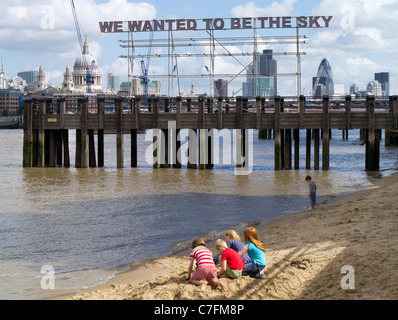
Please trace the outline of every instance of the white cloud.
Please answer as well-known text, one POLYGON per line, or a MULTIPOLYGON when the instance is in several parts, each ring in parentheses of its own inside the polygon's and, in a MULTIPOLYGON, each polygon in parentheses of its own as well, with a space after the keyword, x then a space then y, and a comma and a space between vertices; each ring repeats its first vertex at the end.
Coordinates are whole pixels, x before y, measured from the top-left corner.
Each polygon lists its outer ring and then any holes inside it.
POLYGON ((263 8, 258 7, 254 2, 248 2, 243 5, 239 5, 231 9, 231 15, 235 17, 245 17, 245 16, 249 17, 270 16, 280 16, 289 15, 292 13, 294 5, 297 0, 282 0, 281 2, 274 1, 270 5, 263 8))
MULTIPOLYGON (((21 0, 15 1, 2 2, 2 14, 0 17, 0 45, 4 50, 15 51, 46 52, 61 52, 70 48, 71 44, 77 43, 77 36, 70 1, 62 0, 49 0, 45 2, 36 0, 21 0)), ((83 35, 87 34, 91 40, 98 40, 101 36, 98 25, 99 21, 118 20, 147 19, 153 19, 156 14, 156 10, 154 6, 145 2, 134 3, 123 0, 110 0, 104 3, 98 4, 91 0, 75 2, 75 6, 80 27, 83 35)))

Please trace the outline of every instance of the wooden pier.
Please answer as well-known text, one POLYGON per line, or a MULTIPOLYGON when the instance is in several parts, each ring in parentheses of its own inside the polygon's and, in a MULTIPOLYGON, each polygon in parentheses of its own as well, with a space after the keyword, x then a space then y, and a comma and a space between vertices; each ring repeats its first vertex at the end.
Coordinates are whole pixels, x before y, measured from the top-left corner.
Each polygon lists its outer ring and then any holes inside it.
POLYGON ((375 97, 369 97, 363 102, 351 101, 351 96, 346 96, 338 108, 334 108, 326 95, 318 104, 316 108, 306 103, 306 99, 303 95, 296 102, 288 102, 282 97, 276 97, 271 101, 267 101, 263 98, 249 99, 240 97, 211 99, 200 96, 195 98, 177 97, 152 97, 148 99, 97 96, 97 109, 89 111, 87 98, 78 99, 78 108, 72 112, 66 109, 65 98, 58 99, 42 97, 24 99, 24 116, 23 167, 41 167, 70 166, 69 143, 69 130, 76 130, 76 138, 75 167, 82 168, 104 166, 104 134, 111 133, 116 134, 116 163, 118 168, 124 168, 123 149, 123 138, 125 134, 131 134, 131 167, 137 167, 137 134, 146 129, 157 129, 165 136, 163 147, 159 143, 159 135, 154 135, 154 168, 182 168, 178 160, 169 163, 169 152, 179 152, 178 132, 182 129, 191 129, 188 141, 188 168, 208 169, 213 167, 212 156, 213 139, 210 129, 235 129, 241 142, 236 144, 237 154, 245 159, 236 166, 244 166, 248 156, 248 144, 247 129, 257 129, 268 137, 272 129, 274 142, 274 170, 289 169, 299 169, 299 129, 306 129, 306 169, 311 169, 311 143, 313 139, 314 160, 313 169, 320 170, 320 145, 322 145, 322 170, 329 170, 329 133, 332 128, 342 130, 344 139, 350 130, 357 129, 365 130, 366 138, 365 170, 379 170, 381 130, 398 130, 397 96, 390 96, 388 109, 376 109, 375 97), (168 145, 170 123, 177 133, 172 135, 177 147, 173 149, 168 145), (97 135, 97 151, 94 141, 94 135, 97 135))

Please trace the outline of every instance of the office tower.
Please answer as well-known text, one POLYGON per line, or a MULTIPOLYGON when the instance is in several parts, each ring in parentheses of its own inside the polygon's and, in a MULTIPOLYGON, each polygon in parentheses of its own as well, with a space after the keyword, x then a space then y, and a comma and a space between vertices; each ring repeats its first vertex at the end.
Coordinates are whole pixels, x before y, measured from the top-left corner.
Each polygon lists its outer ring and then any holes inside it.
POLYGON ((317 98, 320 98, 325 95, 333 95, 333 76, 331 68, 329 63, 327 59, 323 58, 318 68, 317 76, 313 78, 312 84, 313 86, 313 96, 317 98))
POLYGON ((381 72, 379 73, 375 73, 374 76, 374 80, 379 82, 381 85, 381 89, 383 97, 384 96, 389 96, 389 72, 381 72))
POLYGON ((215 97, 228 97, 228 81, 223 79, 219 79, 214 81, 215 93, 215 97))
POLYGON ((38 71, 36 70, 28 70, 26 71, 22 71, 17 73, 17 76, 21 77, 22 79, 26 81, 27 84, 37 81, 38 71))
POLYGON ((376 97, 380 97, 382 94, 382 87, 380 83, 376 80, 372 81, 370 81, 367 86, 367 92, 372 95, 376 97))
POLYGON ((114 91, 118 91, 119 89, 119 77, 115 75, 112 73, 108 73, 107 76, 107 88, 109 89, 113 89, 114 91))
POLYGON ((243 96, 252 97, 257 96, 268 97, 272 97, 277 95, 277 61, 272 57, 273 50, 263 50, 263 54, 259 55, 257 61, 249 65, 247 75, 247 81, 243 83, 243 96))

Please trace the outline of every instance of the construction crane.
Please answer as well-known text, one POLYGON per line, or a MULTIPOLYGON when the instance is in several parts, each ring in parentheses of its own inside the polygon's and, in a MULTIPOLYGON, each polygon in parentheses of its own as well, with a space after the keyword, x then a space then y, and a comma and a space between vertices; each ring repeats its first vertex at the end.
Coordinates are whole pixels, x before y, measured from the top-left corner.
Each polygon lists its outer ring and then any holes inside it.
POLYGON ((92 75, 92 71, 96 61, 92 61, 90 66, 87 61, 83 42, 79 24, 77 16, 76 11, 75 5, 73 0, 70 0, 70 2, 74 19, 77 34, 80 47, 82 54, 83 59, 85 68, 86 68, 86 75, 85 79, 86 83, 86 89, 87 93, 91 93, 91 84, 94 84, 94 78, 92 75))
POLYGON ((150 61, 151 52, 152 48, 153 37, 154 33, 153 28, 150 34, 150 38, 148 43, 148 47, 146 59, 146 63, 144 60, 141 60, 141 66, 142 76, 140 77, 141 81, 141 83, 144 87, 144 97, 147 98, 148 94, 148 85, 149 81, 148 77, 148 73, 150 61))

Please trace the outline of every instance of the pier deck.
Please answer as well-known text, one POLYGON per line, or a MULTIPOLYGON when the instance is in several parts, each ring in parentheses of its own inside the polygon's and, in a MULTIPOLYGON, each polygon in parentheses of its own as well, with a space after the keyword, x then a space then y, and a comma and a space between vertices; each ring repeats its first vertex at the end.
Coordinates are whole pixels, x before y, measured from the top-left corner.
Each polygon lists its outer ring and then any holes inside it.
MULTIPOLYGON (((76 130, 77 138, 76 167, 87 167, 87 156, 90 152, 89 166, 97 166, 95 159, 94 133, 98 135, 98 166, 103 166, 103 134, 112 133, 117 134, 117 167, 123 167, 123 134, 132 134, 132 167, 137 166, 136 133, 146 129, 159 129, 167 135, 168 130, 193 129, 207 132, 212 129, 233 129, 242 131, 242 156, 246 157, 245 152, 246 145, 244 132, 248 129, 269 130, 274 131, 275 149, 275 170, 291 168, 292 129, 295 149, 298 150, 298 129, 307 129, 307 133, 314 141, 314 169, 319 169, 319 135, 322 131, 322 170, 329 169, 329 130, 334 129, 346 130, 359 129, 364 130, 366 137, 366 154, 365 169, 370 170, 377 170, 379 165, 379 142, 382 130, 398 129, 397 96, 389 97, 388 108, 376 108, 375 97, 369 97, 364 101, 352 101, 349 95, 339 104, 331 103, 326 96, 315 104, 308 104, 302 95, 297 103, 285 101, 283 97, 275 97, 271 102, 261 98, 250 100, 246 98, 227 98, 209 99, 200 96, 195 99, 181 97, 169 98, 161 97, 151 98, 147 101, 140 98, 105 97, 97 96, 97 108, 88 108, 88 99, 79 99, 77 109, 67 110, 65 99, 29 98, 24 100, 24 166, 53 166, 62 164, 62 145, 64 165, 69 167, 68 130, 76 130), (91 151, 87 152, 87 143, 91 151)), ((207 154, 211 153, 211 136, 205 146, 207 154)), ((156 167, 168 166, 167 159, 161 164, 158 158, 156 167)), ((204 168, 211 167, 210 155, 206 160, 204 168)), ((295 168, 297 168, 298 156, 295 151, 295 168)), ((306 168, 308 168, 308 144, 307 140, 307 159, 306 168)), ((167 153, 169 148, 167 143, 163 152, 167 153)), ((199 168, 201 163, 199 154, 199 168)))

